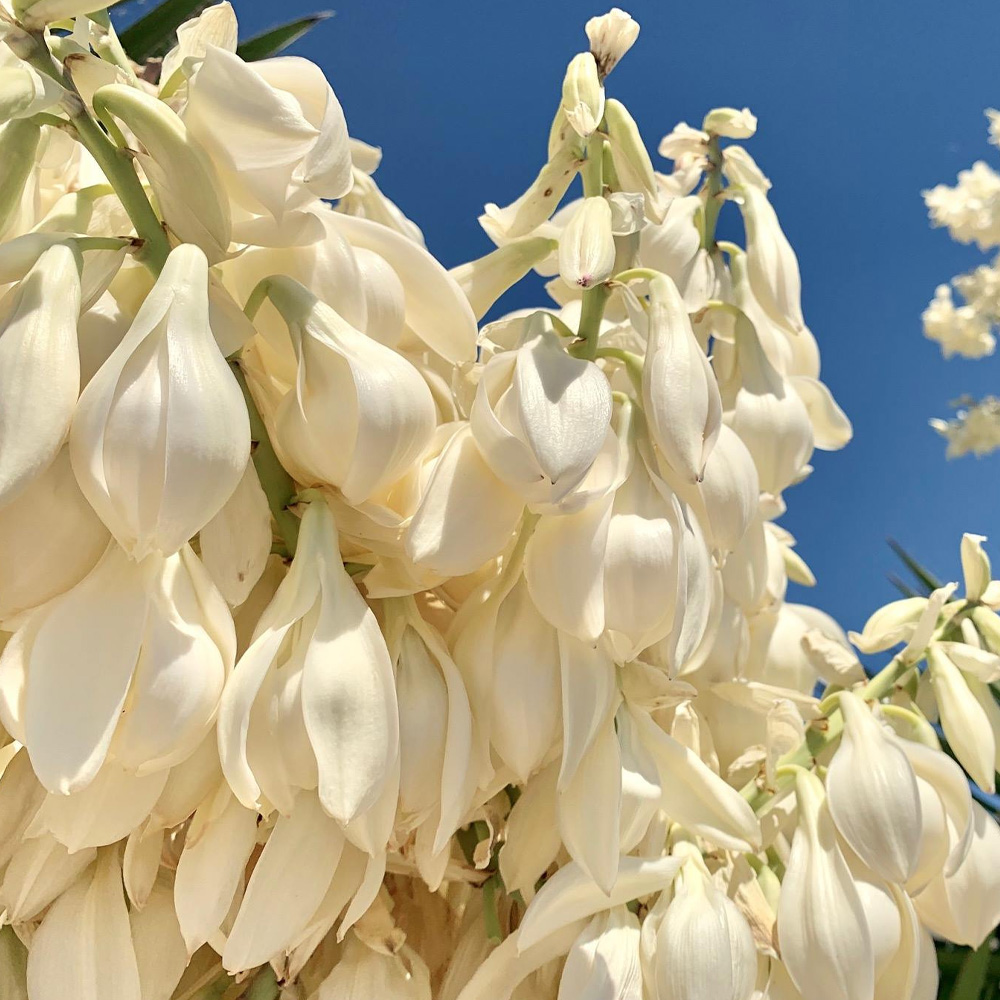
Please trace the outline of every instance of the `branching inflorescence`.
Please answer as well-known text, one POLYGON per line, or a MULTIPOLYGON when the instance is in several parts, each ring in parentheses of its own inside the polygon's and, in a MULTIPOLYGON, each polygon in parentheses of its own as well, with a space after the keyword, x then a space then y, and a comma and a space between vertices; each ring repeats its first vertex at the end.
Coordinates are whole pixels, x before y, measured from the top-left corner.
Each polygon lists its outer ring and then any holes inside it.
POLYGON ((832 618, 785 599, 787 584, 815 582, 779 519, 788 489, 810 474, 813 451, 843 448, 852 428, 819 376, 819 350, 801 312, 799 266, 769 200, 770 183, 744 147, 758 125, 749 110, 713 109, 697 129, 681 123, 659 144, 672 172, 656 171, 627 108, 604 92, 606 79, 640 30, 620 9, 587 22, 590 49, 571 60, 537 179, 509 206, 487 205, 480 222, 497 249, 449 272, 426 250, 420 231, 374 182, 380 151, 349 136, 343 111, 319 68, 302 58, 240 59, 233 8, 222 2, 183 26, 154 86, 124 58, 109 23, 70 0, 40 0, 4 17, 0 81, 0 553, 0 983, 6 996, 39 1000, 203 1000, 238 997, 335 1000, 927 1000, 937 987, 931 934, 978 946, 1000 917, 1000 833, 930 724, 939 721, 953 753, 981 788, 992 790, 1000 719, 988 685, 1000 677, 1000 592, 977 535, 964 538, 965 597, 949 587, 883 608, 852 641, 866 653, 903 648, 870 679, 832 618), (505 292, 532 271, 546 277, 551 303, 478 325, 505 292), (745 225, 746 247, 716 239, 717 218, 736 207, 745 225))

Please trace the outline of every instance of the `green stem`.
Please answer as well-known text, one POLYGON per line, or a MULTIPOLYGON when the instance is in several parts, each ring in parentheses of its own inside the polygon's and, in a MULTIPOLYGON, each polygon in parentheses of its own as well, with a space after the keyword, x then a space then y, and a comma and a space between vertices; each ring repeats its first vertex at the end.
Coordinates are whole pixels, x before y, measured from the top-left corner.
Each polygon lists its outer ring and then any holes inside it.
MULTIPOLYGON (((578 341, 569 349, 574 356, 593 361, 596 356, 601 322, 610 291, 605 283, 587 289, 583 294, 580 323, 577 331, 578 341)), ((601 197, 604 191, 603 158, 604 136, 596 132, 588 141, 586 158, 581 169, 581 174, 585 197, 601 197)))
POLYGON ((250 391, 245 375, 238 361, 231 361, 230 365, 244 395, 250 421, 254 466, 289 556, 294 556, 296 550, 300 523, 298 518, 288 509, 296 495, 296 488, 293 480, 278 460, 265 425, 250 391))
POLYGON ((499 880, 498 874, 493 874, 483 885, 483 910, 486 935, 489 940, 496 943, 502 942, 503 938, 497 905, 497 891, 499 880))
POLYGON ((13 28, 5 40, 13 52, 40 72, 56 80, 66 89, 61 105, 75 128, 79 139, 98 163, 130 218, 143 244, 136 256, 154 275, 158 275, 171 249, 165 232, 150 203, 135 171, 131 154, 117 147, 91 116, 69 73, 60 69, 48 49, 41 33, 32 33, 13 28))
POLYGON ((641 391, 643 372, 643 359, 638 355, 623 349, 607 347, 600 347, 595 354, 599 358, 611 358, 622 362, 632 383, 641 391))
MULTIPOLYGON (((759 811, 794 782, 794 767, 811 768, 818 757, 842 736, 845 721, 838 706, 825 718, 813 723, 807 731, 805 742, 797 748, 784 756, 777 761, 775 787, 760 788, 754 779, 740 791, 755 811, 759 811)), ((865 701, 876 701, 889 694, 898 682, 914 665, 895 657, 857 693, 865 701)))
POLYGON ((718 137, 714 136, 709 140, 708 153, 708 162, 706 189, 706 201, 704 209, 704 225, 701 245, 703 249, 710 250, 714 247, 717 223, 722 203, 720 196, 722 189, 722 156, 718 137))
POLYGON ((633 281, 643 280, 650 281, 657 277, 662 276, 662 272, 650 268, 638 267, 634 267, 620 272, 612 277, 611 282, 615 284, 627 284, 633 281))

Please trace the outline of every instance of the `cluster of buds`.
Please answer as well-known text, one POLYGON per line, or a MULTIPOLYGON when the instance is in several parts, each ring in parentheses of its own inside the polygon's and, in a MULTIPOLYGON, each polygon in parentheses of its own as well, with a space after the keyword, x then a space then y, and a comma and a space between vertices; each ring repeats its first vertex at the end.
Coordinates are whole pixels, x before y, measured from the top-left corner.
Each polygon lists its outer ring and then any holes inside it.
MULTIPOLYGON (((955 356, 976 359, 992 356, 996 346, 995 330, 1000 320, 1000 260, 1000 256, 988 264, 984 264, 937 287, 934 298, 923 313, 924 336, 939 343, 944 359, 955 356), (952 291, 953 287, 965 301, 956 306, 952 291)), ((947 228, 952 238, 962 244, 974 243, 983 251, 1000 246, 1000 174, 983 161, 977 161, 971 169, 960 172, 956 186, 939 185, 923 193, 932 224, 947 228)), ((979 457, 1000 448, 1000 410, 994 397, 988 396, 978 402, 964 399, 950 405, 957 408, 953 419, 932 419, 930 425, 947 440, 947 458, 973 453, 979 457)), ((1000 112, 990 109, 985 112, 989 122, 989 141, 994 145, 1000 144, 1000 112)))
POLYGON ((785 601, 787 582, 814 582, 780 518, 786 491, 809 474, 812 451, 845 446, 852 428, 819 376, 818 347, 801 314, 799 266, 768 199, 770 184, 742 144, 757 128, 749 110, 714 109, 698 129, 679 124, 659 146, 673 171, 656 172, 627 108, 605 94, 606 79, 640 30, 620 9, 587 22, 590 49, 570 61, 538 178, 509 206, 488 205, 480 221, 497 250, 447 272, 424 247, 420 231, 371 179, 380 152, 349 136, 343 111, 318 67, 297 57, 243 62, 232 7, 222 2, 182 26, 155 85, 134 73, 105 17, 85 15, 72 0, 40 0, 2 21, 0 235, 0 742, 0 987, 26 1000, 207 1000, 211 998, 446 1000, 929 1000, 937 985, 931 934, 978 945, 1000 917, 1000 834, 928 723, 938 715, 955 755, 983 787, 992 787, 998 712, 986 685, 1000 677, 1000 593, 976 538, 966 539, 967 599, 949 603, 953 588, 882 610, 856 640, 862 649, 906 648, 869 682, 841 629, 818 609, 785 601), (551 304, 477 324, 531 270, 547 278, 551 304), (728 201, 743 213, 746 247, 716 239, 716 221, 728 201))

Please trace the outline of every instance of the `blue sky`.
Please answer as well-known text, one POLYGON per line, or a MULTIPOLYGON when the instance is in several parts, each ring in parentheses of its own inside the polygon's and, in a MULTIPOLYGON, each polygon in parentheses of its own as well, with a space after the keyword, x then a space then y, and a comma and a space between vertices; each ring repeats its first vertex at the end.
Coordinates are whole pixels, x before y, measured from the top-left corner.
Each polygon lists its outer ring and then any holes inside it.
MULTIPOLYGON (((787 493, 790 510, 783 520, 820 581, 812 593, 796 587, 793 599, 818 604, 850 628, 860 628, 870 611, 896 596, 885 575, 898 567, 884 540, 892 534, 947 579, 959 574, 958 543, 963 529, 995 536, 988 546, 1000 567, 1000 457, 945 462, 943 441, 927 427, 928 417, 949 415, 948 402, 962 394, 1000 393, 1000 365, 994 360, 945 362, 921 333, 920 314, 939 283, 985 259, 974 247, 961 247, 928 225, 920 190, 953 177, 979 157, 997 165, 1000 154, 987 145, 983 107, 1000 103, 1000 5, 982 0, 895 0, 804 3, 787 0, 723 0, 701 5, 642 0, 626 6, 643 26, 637 45, 609 79, 609 92, 629 106, 651 149, 678 119, 697 125, 708 108, 748 105, 759 118, 759 133, 747 146, 774 183, 771 197, 802 265, 804 313, 822 348, 824 377, 855 424, 855 440, 842 453, 816 453, 812 479, 787 493)), ((582 24, 605 7, 588 2, 445 0, 353 0, 291 50, 321 64, 343 104, 352 134, 384 147, 378 182, 423 228, 430 247, 448 267, 492 248, 475 221, 485 201, 507 202, 521 192, 539 166, 566 62, 587 45, 582 24)), ((317 7, 308 1, 234 0, 244 36, 317 7)), ((511 307, 543 302, 527 290, 511 307)))

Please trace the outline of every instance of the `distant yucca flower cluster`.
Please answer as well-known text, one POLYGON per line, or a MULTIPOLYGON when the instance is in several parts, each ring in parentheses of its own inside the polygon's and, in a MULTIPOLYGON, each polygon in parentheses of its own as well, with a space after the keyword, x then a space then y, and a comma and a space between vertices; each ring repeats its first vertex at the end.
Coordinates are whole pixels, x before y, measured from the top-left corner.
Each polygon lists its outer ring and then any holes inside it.
MULTIPOLYGON (((939 343, 944 359, 956 356, 978 360, 993 355, 996 345, 995 329, 1000 320, 1000 257, 937 287, 934 298, 923 313, 924 336, 939 343), (956 306, 951 287, 959 292, 964 302, 956 306)), ((946 227, 954 240, 962 244, 975 243, 983 251, 1000 245, 1000 175, 984 161, 977 161, 970 169, 960 172, 955 186, 939 185, 923 193, 932 224, 946 227)), ((930 425, 947 440, 947 458, 973 453, 979 458, 1000 448, 1000 405, 993 395, 977 400, 965 397, 950 403, 956 412, 952 419, 931 419, 930 425)), ((988 108, 989 140, 995 147, 1000 141, 1000 112, 988 108)))
POLYGON ((993 785, 1000 717, 988 685, 1000 677, 1000 590, 976 535, 963 541, 966 597, 952 600, 954 586, 880 610, 854 642, 867 652, 904 648, 869 681, 840 628, 821 610, 784 601, 788 581, 814 582, 779 519, 785 491, 809 474, 812 451, 845 446, 852 428, 819 377, 818 349, 801 313, 799 267, 767 196, 771 185, 741 144, 757 127, 749 110, 711 110, 698 130, 681 123, 660 144, 673 172, 657 173, 625 106, 605 95, 605 78, 638 37, 639 25, 619 9, 587 22, 590 49, 570 61, 539 175, 511 205, 488 205, 480 221, 497 250, 447 272, 424 247, 421 234, 372 180, 380 152, 350 137, 341 107, 318 67, 300 58, 240 59, 234 10, 224 2, 183 25, 154 86, 135 74, 105 16, 86 17, 74 0, 40 0, 0 19, 7 50, 0 63, 0 579, 0 996, 30 1000, 306 1000, 929 1000, 937 989, 932 934, 977 946, 1000 918, 1000 833, 931 727, 938 717, 955 756, 984 789, 993 785), (546 277, 553 304, 477 323, 529 271, 546 277), (727 201, 743 213, 746 247, 716 239, 716 220, 727 201))

